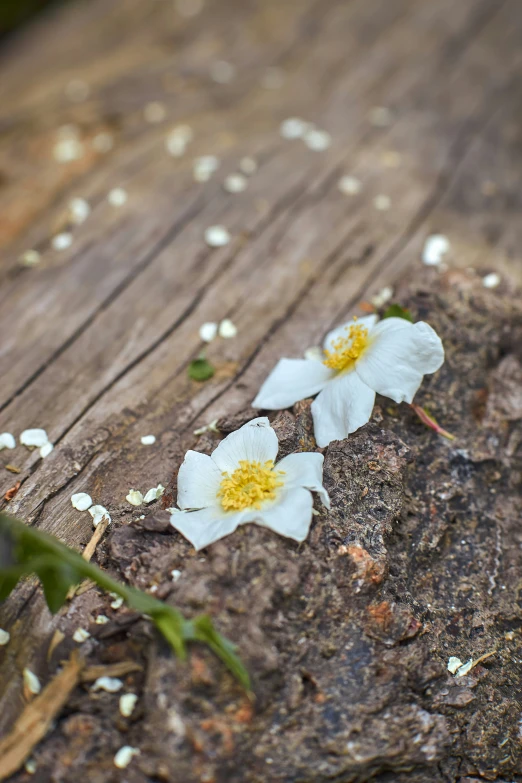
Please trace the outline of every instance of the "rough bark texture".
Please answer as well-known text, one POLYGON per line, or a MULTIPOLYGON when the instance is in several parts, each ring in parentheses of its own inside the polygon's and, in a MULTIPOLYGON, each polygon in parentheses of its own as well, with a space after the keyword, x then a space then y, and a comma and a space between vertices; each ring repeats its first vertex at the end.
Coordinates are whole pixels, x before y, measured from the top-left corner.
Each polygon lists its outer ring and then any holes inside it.
MULTIPOLYGON (((85 490, 112 512, 113 530, 96 551, 99 564, 191 613, 208 610, 223 633, 236 640, 253 676, 255 700, 250 702, 207 650, 192 647, 187 667, 176 661, 140 619, 93 590, 79 594, 57 618, 51 618, 34 583, 26 583, 0 608, 0 623, 13 637, 0 651, 0 731, 7 732, 23 707, 21 672, 27 665, 46 683, 74 646, 70 636, 81 625, 93 635, 81 648, 92 663, 137 660, 144 670, 127 676, 126 687, 141 697, 131 719, 119 716, 116 696, 77 688, 56 726, 35 753, 38 781, 201 781, 377 781, 381 783, 461 783, 522 780, 520 533, 522 315, 513 281, 520 281, 520 96, 516 81, 522 13, 516 0, 303 2, 215 2, 189 21, 175 14, 169 2, 76 2, 12 43, 2 65, 0 226, 8 249, 1 267, 0 432, 44 426, 57 448, 44 462, 23 449, 0 453, 0 465, 16 464, 20 475, 1 470, 2 495, 20 478, 21 486, 8 508, 80 550, 91 536, 91 517, 72 510, 70 495, 85 490), (399 285, 394 298, 439 330, 446 348, 447 362, 422 388, 418 399, 457 439, 449 443, 425 428, 409 408, 380 399, 371 424, 326 451, 325 480, 333 501, 330 514, 319 508, 309 539, 301 547, 250 525, 198 555, 167 525, 160 511, 134 510, 123 500, 129 489, 169 484, 162 506, 174 503, 176 470, 187 447, 211 451, 217 436, 193 437, 192 429, 219 416, 223 434, 255 415, 247 407, 277 357, 300 355, 385 283, 399 285), (217 376, 201 385, 187 379, 187 363, 200 352, 199 324, 227 316, 239 326, 238 338, 210 346, 217 376), (332 132, 332 148, 321 155, 278 137, 279 121, 300 114, 332 132), (88 197, 95 209, 61 255, 48 246, 73 195, 88 197), (78 162, 59 166, 51 156, 57 127, 76 122, 87 150, 78 162), (445 275, 420 266, 423 239, 436 230, 449 235, 452 246, 445 275), (239 198, 222 192, 221 181, 243 155, 255 155, 261 167, 239 198), (164 135, 178 122, 189 122, 196 136, 188 154, 177 162, 165 156, 164 135), (221 172, 205 185, 192 182, 191 159, 207 152, 221 156, 221 172), (205 227, 225 223, 234 237, 226 248, 210 251, 201 240, 205 227), (89 81, 92 98, 74 106, 63 97, 63 87, 72 76, 89 81), (210 63, 228 59, 239 69, 230 85, 217 85, 207 77, 210 63), (452 654, 466 661, 494 650, 495 654, 457 680, 445 668, 452 654), (350 200, 337 191, 337 179, 347 172, 363 181, 363 194, 350 200), (260 87, 265 67, 282 65, 287 79, 278 91, 260 87), (143 121, 143 106, 154 99, 164 102, 168 118, 158 126, 143 121), (142 751, 124 772, 115 769, 113 755, 125 743, 142 751), (102 157, 88 143, 103 128, 114 133, 115 148, 102 157), (118 212, 104 201, 109 188, 124 184, 130 199, 118 212), (40 266, 21 269, 16 256, 31 245, 43 251, 40 266), (376 104, 391 108, 392 125, 377 129, 367 118, 376 104), (492 293, 470 268, 500 272, 504 282, 492 293), (392 198, 389 212, 375 211, 372 199, 381 192, 392 198), (49 657, 47 653, 56 627, 66 636, 49 657), (141 447, 141 434, 156 434, 154 447, 141 447), (100 611, 110 617, 109 625, 93 623, 100 611)), ((307 402, 273 417, 284 453, 314 447, 307 402)))

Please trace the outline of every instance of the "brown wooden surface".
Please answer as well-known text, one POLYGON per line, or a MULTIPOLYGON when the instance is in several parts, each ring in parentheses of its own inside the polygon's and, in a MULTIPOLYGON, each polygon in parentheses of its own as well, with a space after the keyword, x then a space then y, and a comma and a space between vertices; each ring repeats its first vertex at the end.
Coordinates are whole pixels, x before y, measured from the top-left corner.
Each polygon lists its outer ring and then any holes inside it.
MULTIPOLYGON (((91 537, 91 518, 72 509, 70 495, 85 490, 119 522, 138 516, 124 500, 129 488, 168 485, 181 447, 191 443, 193 428, 248 404, 278 356, 297 356, 378 289, 421 268, 420 253, 427 234, 441 231, 451 240, 450 264, 521 279, 520 82, 522 11, 518 0, 361 0, 215 1, 193 18, 183 19, 168 1, 83 0, 55 11, 7 44, 1 58, 0 145, 0 227, 3 249, 0 271, 0 432, 45 427, 56 449, 45 461, 22 447, 0 453, 0 464, 13 463, 22 469, 19 477, 0 469, 2 495, 20 478, 23 484, 9 509, 79 549, 91 537), (219 370, 211 382, 199 385, 187 379, 187 365, 200 349, 199 325, 228 316, 239 326, 236 339, 213 343, 208 354, 219 370), (332 147, 322 154, 279 137, 279 122, 292 115, 302 116, 332 133, 332 147), (94 209, 67 251, 58 253, 49 247, 73 196, 88 198, 94 209), (75 163, 57 164, 52 155, 57 129, 68 122, 80 126, 87 153, 75 163), (225 194, 222 181, 244 155, 255 156, 260 165, 245 194, 225 194), (186 156, 177 160, 165 154, 164 137, 176 123, 189 123, 195 134, 186 156), (216 153, 223 163, 210 182, 197 185, 191 175, 194 156, 216 153), (224 223, 234 238, 224 249, 208 249, 202 238, 206 226, 224 223), (88 81, 92 95, 81 105, 68 102, 63 90, 71 77, 88 81), (220 58, 237 65, 231 84, 217 84, 208 77, 210 64, 220 58), (89 140, 102 129, 114 133, 114 150, 103 155, 90 151, 89 140), (362 194, 350 198, 339 193, 336 182, 346 172, 363 182, 362 194), (143 107, 155 99, 165 104, 167 120, 155 126, 144 121, 143 107), (283 67, 286 77, 283 87, 270 91, 260 85, 266 67, 283 67), (390 127, 374 128, 368 117, 374 106, 388 106, 393 117, 390 127), (116 210, 105 201, 110 188, 122 185, 130 194, 126 205, 116 210), (43 252, 39 267, 21 268, 17 256, 32 246, 43 252), (391 209, 380 213, 372 204, 378 193, 391 197, 391 209), (140 446, 140 436, 152 433, 158 438, 153 447, 140 446), (390 150, 401 156, 397 167, 386 166, 390 150)), ((1 608, 0 627, 9 628, 18 642, 0 651, 0 728, 6 729, 21 708, 21 668, 39 660, 53 623, 33 585, 25 585, 1 608)))

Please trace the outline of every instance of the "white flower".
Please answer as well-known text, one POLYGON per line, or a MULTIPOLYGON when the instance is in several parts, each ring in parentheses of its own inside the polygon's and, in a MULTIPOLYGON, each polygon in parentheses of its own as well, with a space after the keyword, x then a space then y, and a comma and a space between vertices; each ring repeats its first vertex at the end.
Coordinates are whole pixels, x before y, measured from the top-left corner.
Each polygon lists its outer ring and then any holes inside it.
POLYGON ((236 530, 239 525, 254 522, 297 541, 303 541, 307 536, 312 518, 312 491, 318 492, 324 505, 329 508, 329 497, 322 484, 323 456, 317 453, 304 453, 291 454, 274 465, 278 450, 277 437, 267 418, 256 418, 221 441, 211 456, 188 450, 178 475, 178 505, 182 512, 175 510, 171 517, 171 524, 199 550, 236 530))
POLYGON ((281 359, 263 385, 252 405, 257 408, 271 410, 284 409, 303 399, 318 394, 312 405, 312 411, 316 441, 321 448, 335 440, 341 440, 368 422, 373 408, 376 392, 390 398, 398 403, 404 401, 411 402, 422 381, 423 375, 435 372, 443 364, 444 352, 440 338, 428 324, 421 322, 414 324, 404 319, 392 317, 384 319, 378 323, 375 314, 352 321, 330 332, 325 339, 323 361, 304 359, 281 359))

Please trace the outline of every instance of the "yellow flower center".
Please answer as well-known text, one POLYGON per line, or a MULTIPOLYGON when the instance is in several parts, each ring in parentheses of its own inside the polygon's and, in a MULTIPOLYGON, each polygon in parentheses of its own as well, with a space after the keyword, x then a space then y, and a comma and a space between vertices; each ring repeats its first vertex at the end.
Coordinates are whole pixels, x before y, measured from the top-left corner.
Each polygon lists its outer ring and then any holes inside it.
POLYGON ((368 340, 368 329, 362 325, 354 323, 346 328, 347 332, 346 336, 342 336, 332 343, 331 349, 325 349, 325 358, 322 363, 332 369, 339 371, 345 370, 359 358, 367 346, 368 340))
POLYGON ((226 511, 237 511, 252 507, 259 509, 264 501, 276 499, 276 489, 283 486, 284 482, 280 478, 285 472, 274 470, 274 464, 272 460, 264 462, 241 460, 238 468, 231 474, 224 472, 218 495, 221 500, 222 507, 226 511))

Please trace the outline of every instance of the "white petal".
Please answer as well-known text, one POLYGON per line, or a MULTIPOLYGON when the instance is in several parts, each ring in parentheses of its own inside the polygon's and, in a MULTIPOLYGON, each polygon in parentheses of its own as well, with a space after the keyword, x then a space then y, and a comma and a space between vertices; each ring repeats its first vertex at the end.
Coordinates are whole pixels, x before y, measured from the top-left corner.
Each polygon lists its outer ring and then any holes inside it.
POLYGON ((144 504, 148 504, 160 498, 164 493, 165 489, 162 484, 158 484, 158 486, 154 488, 149 489, 143 499, 144 504))
POLYGON ((260 417, 249 422, 222 440, 212 454, 212 459, 221 471, 229 473, 235 471, 240 460, 264 462, 271 460, 275 461, 278 450, 278 441, 275 433, 266 417, 260 417))
POLYGON ((143 502, 143 497, 142 492, 138 490, 130 489, 128 494, 125 499, 132 505, 136 506, 140 506, 143 502))
POLYGON ((39 451, 40 455, 42 458, 46 458, 54 449, 54 445, 50 443, 46 443, 41 447, 39 451))
POLYGON ((90 496, 86 493, 80 492, 81 493, 76 493, 71 496, 71 502, 74 508, 80 511, 85 511, 89 509, 92 505, 92 500, 90 496))
POLYGON ((0 434, 0 450, 6 449, 14 449, 16 446, 16 442, 14 437, 11 433, 5 432, 0 434))
POLYGON ((285 490, 297 487, 302 487, 319 494, 324 505, 329 509, 330 503, 328 495, 322 484, 323 476, 323 465, 324 459, 323 455, 318 453, 303 452, 289 455, 277 463, 276 469, 283 471, 285 475, 283 476, 285 490))
POLYGON ((325 349, 332 350, 332 344, 340 338, 347 336, 350 326, 355 324, 360 325, 371 331, 378 319, 376 315, 368 315, 357 319, 356 321, 352 320, 334 329, 327 334, 323 345, 325 349))
POLYGON ((306 489, 297 487, 286 491, 282 491, 275 502, 264 506, 257 513, 256 521, 260 524, 274 531, 279 534, 301 542, 307 537, 312 518, 312 509, 313 505, 312 494, 306 489))
POLYGON ((277 410, 286 408, 305 398, 313 396, 323 389, 328 382, 334 375, 334 371, 327 367, 321 362, 315 360, 299 359, 281 359, 265 381, 252 404, 253 407, 270 410, 277 410))
POLYGON ((101 505, 92 505, 88 510, 91 515, 93 519, 93 526, 96 528, 105 517, 107 519, 109 524, 111 522, 111 518, 109 513, 105 507, 101 505))
POLYGON ((317 444, 321 447, 326 447, 332 440, 341 440, 367 423, 371 415, 375 399, 375 392, 362 382, 355 371, 351 371, 339 375, 323 390, 312 404, 311 409, 314 422, 314 433, 317 444))
POLYGON ((47 434, 44 429, 34 428, 36 429, 28 429, 23 431, 20 436, 20 443, 28 447, 35 447, 40 448, 49 442, 47 434))
POLYGON ((227 513, 215 506, 194 511, 173 513, 170 520, 172 526, 188 539, 195 549, 199 550, 224 537, 234 532, 243 519, 243 513, 227 513))
POLYGON ((178 491, 177 502, 180 509, 200 509, 215 505, 217 501, 217 496, 222 478, 222 472, 210 456, 195 451, 189 450, 186 454, 178 474, 178 491))
POLYGON ((403 401, 411 402, 422 381, 423 374, 435 372, 444 362, 444 350, 440 339, 434 330, 427 324, 423 322, 412 324, 404 319, 396 318, 382 320, 371 333, 372 342, 356 363, 356 372, 363 382, 375 391, 399 403, 403 401))

